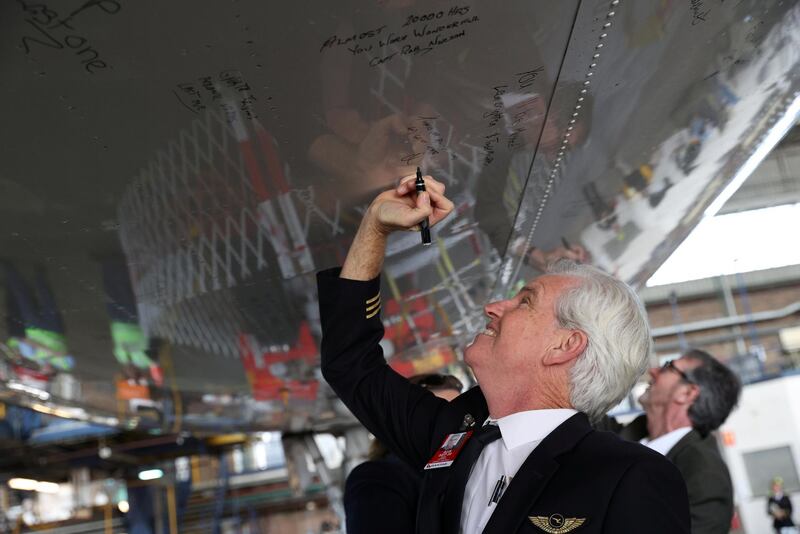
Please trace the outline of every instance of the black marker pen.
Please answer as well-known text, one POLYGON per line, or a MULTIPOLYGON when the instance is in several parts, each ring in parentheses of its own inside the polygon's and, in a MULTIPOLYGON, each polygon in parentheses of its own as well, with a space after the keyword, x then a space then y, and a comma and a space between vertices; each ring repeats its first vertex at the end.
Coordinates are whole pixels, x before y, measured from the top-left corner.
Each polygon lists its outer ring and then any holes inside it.
MULTIPOLYGON (((431 238, 428 218, 427 217, 420 222, 421 232, 422 244, 427 246, 431 244, 431 238)), ((417 166, 415 187, 418 194, 426 191, 425 185, 420 168, 417 166)))

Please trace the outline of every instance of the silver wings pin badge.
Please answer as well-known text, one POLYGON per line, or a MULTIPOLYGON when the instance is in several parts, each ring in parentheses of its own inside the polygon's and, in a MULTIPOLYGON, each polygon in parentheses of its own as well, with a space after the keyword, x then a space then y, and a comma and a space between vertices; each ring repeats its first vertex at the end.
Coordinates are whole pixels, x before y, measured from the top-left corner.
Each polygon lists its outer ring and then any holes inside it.
POLYGON ((529 516, 529 520, 538 528, 549 534, 562 534, 570 532, 576 529, 585 523, 586 518, 566 518, 560 514, 553 514, 548 517, 540 516, 529 516))

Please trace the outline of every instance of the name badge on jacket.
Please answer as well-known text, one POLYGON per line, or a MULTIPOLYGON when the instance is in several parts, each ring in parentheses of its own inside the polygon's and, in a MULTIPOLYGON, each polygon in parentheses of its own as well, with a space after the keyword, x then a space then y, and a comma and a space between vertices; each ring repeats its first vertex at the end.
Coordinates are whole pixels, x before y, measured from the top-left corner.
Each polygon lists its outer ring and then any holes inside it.
POLYGON ((425 470, 447 467, 453 464, 458 455, 466 443, 472 435, 474 431, 467 431, 447 435, 442 444, 436 452, 425 466, 425 470))

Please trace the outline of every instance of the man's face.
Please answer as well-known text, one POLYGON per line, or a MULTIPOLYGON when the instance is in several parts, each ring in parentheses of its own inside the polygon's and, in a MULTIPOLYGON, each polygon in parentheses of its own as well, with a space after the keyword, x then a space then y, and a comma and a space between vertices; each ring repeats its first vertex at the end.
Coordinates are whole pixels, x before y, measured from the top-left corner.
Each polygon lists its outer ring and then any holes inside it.
POLYGON ((670 365, 651 368, 648 371, 650 382, 649 386, 639 399, 649 418, 663 414, 671 404, 675 403, 680 397, 686 394, 686 389, 692 386, 680 375, 692 370, 697 364, 686 358, 679 358, 672 361, 670 365))
POLYGON ((560 275, 544 275, 530 282, 513 298, 488 304, 484 309, 490 320, 485 328, 465 350, 465 361, 472 369, 478 381, 496 388, 530 385, 532 377, 540 377, 543 358, 549 351, 558 346, 568 331, 559 327, 555 313, 555 303, 565 290, 578 286, 580 282, 576 277, 560 275))

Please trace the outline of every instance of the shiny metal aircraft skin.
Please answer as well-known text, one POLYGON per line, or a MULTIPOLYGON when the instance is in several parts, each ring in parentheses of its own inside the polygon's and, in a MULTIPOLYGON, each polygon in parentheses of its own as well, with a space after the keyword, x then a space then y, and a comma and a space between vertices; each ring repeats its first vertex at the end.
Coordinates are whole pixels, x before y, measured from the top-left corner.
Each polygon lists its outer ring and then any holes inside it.
POLYGON ((385 353, 392 366, 405 375, 446 367, 459 373, 461 348, 483 324, 482 304, 511 292, 555 257, 580 257, 640 286, 676 247, 731 182, 742 180, 797 115, 800 82, 800 2, 775 0, 465 1, 384 0, 377 2, 126 2, 122 0, 9 0, 0 4, 0 117, 0 292, 4 293, 0 401, 23 404, 46 413, 126 427, 155 427, 163 430, 324 429, 348 421, 348 415, 321 379, 318 368, 319 325, 314 272, 340 264, 371 197, 419 167, 444 183, 458 210, 434 230, 434 245, 423 248, 416 232, 393 237, 384 272, 381 312, 386 329, 385 353))

